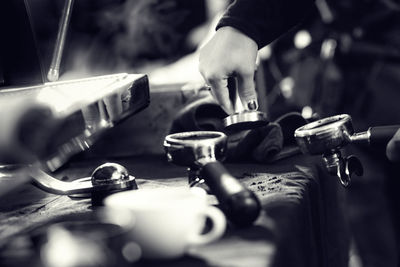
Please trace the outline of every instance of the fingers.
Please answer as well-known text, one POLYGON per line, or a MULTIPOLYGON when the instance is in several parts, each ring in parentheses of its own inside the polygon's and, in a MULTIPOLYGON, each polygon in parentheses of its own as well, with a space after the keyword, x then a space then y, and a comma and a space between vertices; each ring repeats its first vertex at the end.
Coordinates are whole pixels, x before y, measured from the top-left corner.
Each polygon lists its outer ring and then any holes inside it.
POLYGON ((227 78, 219 77, 213 77, 215 78, 211 78, 207 79, 208 84, 211 86, 213 96, 218 102, 227 114, 231 114, 235 112, 232 104, 229 97, 228 85, 227 78))
POLYGON ((199 70, 206 82, 212 87, 212 91, 216 99, 225 111, 229 114, 236 113, 234 107, 236 103, 232 103, 229 95, 229 91, 227 87, 227 79, 231 76, 238 78, 238 95, 244 105, 244 109, 257 109, 257 97, 254 84, 254 74, 258 47, 255 41, 243 34, 239 31, 231 27, 221 27, 214 35, 208 43, 201 48, 199 56, 199 70))
POLYGON ((245 109, 250 110, 257 110, 258 108, 257 94, 255 89, 254 74, 254 70, 253 70, 245 72, 240 73, 239 72, 237 76, 238 84, 238 90, 239 96, 243 105, 245 109))
POLYGON ((200 66, 206 66, 209 68, 199 68, 200 72, 207 84, 211 86, 212 92, 214 97, 218 102, 227 114, 231 114, 245 110, 257 110, 258 108, 257 94, 255 88, 254 75, 255 69, 255 65, 250 63, 242 65, 238 64, 225 64, 219 65, 217 61, 212 64, 203 64, 200 66), (233 101, 229 94, 228 85, 228 77, 234 77, 237 81, 237 86, 235 86, 240 99, 239 103, 233 101), (240 107, 236 104, 243 105, 240 107))
MULTIPOLYGON (((206 81, 211 87, 213 96, 218 102, 222 107, 227 114, 232 114, 238 111, 234 107, 235 103, 232 103, 229 95, 228 84, 228 79, 227 75, 215 75, 210 77, 205 74, 204 76, 206 81)), ((240 99, 244 109, 249 110, 257 110, 258 108, 257 94, 255 89, 254 76, 254 72, 250 73, 237 73, 238 88, 237 88, 240 99)), ((241 107, 240 110, 244 110, 241 107)))

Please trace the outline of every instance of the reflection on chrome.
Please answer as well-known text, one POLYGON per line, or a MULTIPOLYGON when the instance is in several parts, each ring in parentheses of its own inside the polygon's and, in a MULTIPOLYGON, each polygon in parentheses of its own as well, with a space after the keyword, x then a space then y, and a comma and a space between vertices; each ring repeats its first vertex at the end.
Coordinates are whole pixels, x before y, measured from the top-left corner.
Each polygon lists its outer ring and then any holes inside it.
MULTIPOLYGON (((39 132, 39 138, 29 140, 34 137, 26 130, 18 129, 18 133, 23 135, 25 144, 29 144, 27 151, 34 152, 40 151, 38 157, 45 168, 51 171, 57 170, 72 156, 91 147, 103 132, 109 129, 122 120, 148 106, 149 102, 149 88, 147 75, 120 73, 116 74, 64 81, 51 82, 36 86, 16 88, 5 88, 0 91, 0 100, 9 103, 19 103, 10 107, 9 114, 18 108, 21 104, 41 107, 45 107, 50 110, 52 126, 47 129, 39 125, 37 131, 48 131, 44 134, 39 132)), ((9 134, 8 139, 12 139, 15 144, 12 148, 21 146, 17 134, 9 134)), ((22 118, 15 115, 15 121, 22 118)), ((0 121, 4 127, 7 122, 0 121)), ((16 127, 17 123, 13 121, 12 125, 16 127)))

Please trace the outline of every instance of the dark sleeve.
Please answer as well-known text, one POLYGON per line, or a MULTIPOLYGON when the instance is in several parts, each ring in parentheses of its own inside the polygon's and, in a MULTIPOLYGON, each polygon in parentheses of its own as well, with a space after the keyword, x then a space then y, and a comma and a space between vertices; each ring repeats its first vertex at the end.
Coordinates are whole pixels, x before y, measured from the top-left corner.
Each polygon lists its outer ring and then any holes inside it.
POLYGON ((242 32, 257 42, 259 49, 273 41, 299 23, 307 14, 313 6, 314 0, 234 0, 232 4, 227 9, 225 13, 217 25, 217 29, 226 26, 230 26, 235 28, 242 32))

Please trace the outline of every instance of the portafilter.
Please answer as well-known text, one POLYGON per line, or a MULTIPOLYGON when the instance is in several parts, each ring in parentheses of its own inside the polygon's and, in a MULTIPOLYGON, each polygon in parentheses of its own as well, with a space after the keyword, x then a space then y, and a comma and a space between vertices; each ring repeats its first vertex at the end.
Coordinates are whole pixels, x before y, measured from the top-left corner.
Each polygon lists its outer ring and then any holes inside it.
POLYGON ((205 184, 209 187, 211 193, 215 195, 223 212, 234 225, 241 227, 250 225, 258 218, 261 208, 260 203, 256 195, 248 189, 233 176, 230 174, 220 161, 224 159, 227 145, 227 137, 224 133, 216 131, 191 131, 171 134, 167 136, 164 141, 164 148, 169 161, 179 165, 189 167, 189 181, 191 185, 195 184, 194 179, 204 179, 205 184))
POLYGON ((363 175, 363 167, 361 162, 356 156, 352 155, 345 157, 342 156, 341 149, 349 144, 362 144, 370 146, 386 145, 400 127, 400 125, 396 125, 371 127, 365 132, 355 133, 351 116, 347 114, 340 114, 312 122, 296 129, 294 135, 300 149, 304 154, 317 155, 322 155, 326 168, 330 174, 338 176, 342 185, 347 188, 350 184, 352 175, 355 174, 359 176, 363 175))

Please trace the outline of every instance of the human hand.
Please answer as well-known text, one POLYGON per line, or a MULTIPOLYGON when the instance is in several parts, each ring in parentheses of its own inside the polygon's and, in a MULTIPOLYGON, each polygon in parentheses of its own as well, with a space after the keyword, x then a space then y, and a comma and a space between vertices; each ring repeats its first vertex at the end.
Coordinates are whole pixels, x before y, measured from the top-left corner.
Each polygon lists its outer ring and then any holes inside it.
POLYGON ((238 94, 245 109, 249 109, 249 103, 258 106, 257 101, 257 95, 255 90, 254 77, 258 48, 256 42, 244 34, 232 27, 221 27, 215 34, 208 43, 203 46, 200 51, 199 64, 199 70, 205 80, 211 87, 214 96, 224 110, 229 114, 235 113, 233 104, 230 100, 227 84, 228 78, 232 76, 237 77, 238 87, 238 94))
POLYGON ((389 160, 394 162, 396 161, 400 161, 400 129, 399 129, 389 142, 387 145, 386 150, 386 154, 389 160))

